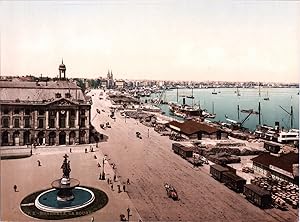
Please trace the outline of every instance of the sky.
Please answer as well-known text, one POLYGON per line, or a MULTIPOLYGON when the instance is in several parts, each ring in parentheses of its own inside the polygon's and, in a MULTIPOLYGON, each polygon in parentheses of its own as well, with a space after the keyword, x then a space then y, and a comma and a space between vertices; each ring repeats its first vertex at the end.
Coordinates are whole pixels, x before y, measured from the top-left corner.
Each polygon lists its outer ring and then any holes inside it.
POLYGON ((123 1, 115 0, 93 1, 16 1, 0 1, 0 28, 1 75, 40 75, 54 77, 58 75, 58 67, 63 57, 67 69, 66 74, 68 78, 77 77, 96 78, 100 76, 104 77, 110 69, 116 79, 153 79, 157 80, 224 81, 300 82, 300 1, 255 1, 251 0, 243 1, 216 1, 156 0, 123 1))

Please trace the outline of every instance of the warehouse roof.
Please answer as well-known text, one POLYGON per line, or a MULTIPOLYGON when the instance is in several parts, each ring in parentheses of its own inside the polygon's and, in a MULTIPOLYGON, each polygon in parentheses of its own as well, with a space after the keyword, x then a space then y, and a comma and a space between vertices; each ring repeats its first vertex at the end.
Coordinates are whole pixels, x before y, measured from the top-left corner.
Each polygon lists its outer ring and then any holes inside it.
POLYGON ((215 127, 209 125, 205 123, 202 123, 191 120, 188 120, 182 123, 177 121, 172 121, 168 124, 170 128, 174 129, 174 127, 179 129, 177 130, 176 128, 175 130, 179 131, 185 134, 189 135, 200 132, 204 132, 208 134, 211 134, 217 132, 219 129, 215 127))
POLYGON ((268 167, 271 165, 279 168, 288 172, 293 173, 293 164, 299 164, 299 154, 293 152, 289 152, 291 153, 280 155, 282 156, 276 156, 272 155, 269 153, 264 153, 256 157, 251 159, 254 162, 264 165, 268 167))

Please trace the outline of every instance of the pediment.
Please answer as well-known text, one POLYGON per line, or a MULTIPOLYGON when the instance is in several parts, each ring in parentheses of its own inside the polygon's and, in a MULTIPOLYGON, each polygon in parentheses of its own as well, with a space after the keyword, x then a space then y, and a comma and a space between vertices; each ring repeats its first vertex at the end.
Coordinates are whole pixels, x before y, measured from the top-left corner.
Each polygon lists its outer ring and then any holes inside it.
POLYGON ((74 102, 64 98, 61 98, 61 99, 53 101, 48 103, 48 105, 55 106, 65 106, 76 105, 78 104, 74 102))

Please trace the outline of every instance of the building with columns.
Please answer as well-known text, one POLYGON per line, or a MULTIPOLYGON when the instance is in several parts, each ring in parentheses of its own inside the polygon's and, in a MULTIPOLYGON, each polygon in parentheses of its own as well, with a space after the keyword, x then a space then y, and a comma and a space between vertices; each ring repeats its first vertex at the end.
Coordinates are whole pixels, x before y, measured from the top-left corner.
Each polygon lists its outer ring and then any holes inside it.
POLYGON ((65 76, 66 67, 63 63, 59 67, 59 78, 57 81, 39 82, 5 81, 0 81, 0 146, 20 146, 35 143, 38 145, 65 145, 78 143, 82 144, 89 143, 90 115, 91 106, 81 90, 75 82, 67 80, 65 76))

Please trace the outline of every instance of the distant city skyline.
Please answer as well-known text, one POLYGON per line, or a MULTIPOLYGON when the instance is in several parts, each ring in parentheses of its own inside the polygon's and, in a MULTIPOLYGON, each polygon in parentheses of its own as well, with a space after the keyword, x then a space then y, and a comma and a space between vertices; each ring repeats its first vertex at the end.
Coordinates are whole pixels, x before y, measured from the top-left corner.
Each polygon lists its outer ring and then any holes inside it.
POLYGON ((58 67, 63 57, 67 70, 65 75, 69 78, 96 78, 100 76, 105 77, 108 70, 112 70, 115 78, 120 79, 139 79, 201 81, 234 81, 277 82, 290 83, 299 82, 300 66, 300 2, 294 1, 130 1, 62 1, 0 1, 0 22, 1 26, 0 41, 1 62, 0 66, 1 76, 10 75, 40 75, 54 77, 58 75, 58 67))

